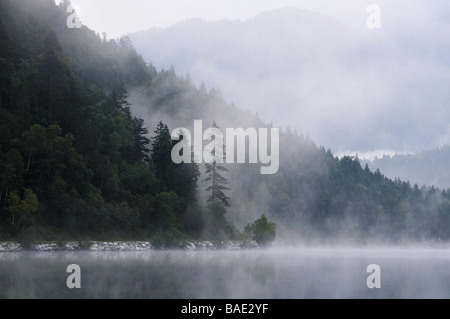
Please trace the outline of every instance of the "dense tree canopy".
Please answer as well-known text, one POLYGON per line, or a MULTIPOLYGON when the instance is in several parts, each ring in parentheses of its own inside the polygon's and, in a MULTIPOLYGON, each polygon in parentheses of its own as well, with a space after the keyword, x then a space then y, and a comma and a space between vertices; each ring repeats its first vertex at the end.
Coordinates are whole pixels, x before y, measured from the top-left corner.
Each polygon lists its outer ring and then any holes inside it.
POLYGON ((441 190, 432 186, 420 187, 398 179, 392 180, 361 165, 358 158, 346 156, 338 158, 306 137, 286 129, 280 136, 280 169, 276 175, 260 176, 258 165, 240 164, 223 167, 210 165, 202 172, 203 166, 187 163, 175 164, 171 159, 171 149, 178 141, 172 141, 168 121, 174 127, 191 127, 193 119, 200 119, 210 123, 217 118, 224 127, 270 127, 256 116, 225 102, 218 90, 195 87, 189 77, 178 76, 173 69, 157 71, 139 56, 128 38, 108 41, 85 27, 70 29, 66 26, 68 0, 56 6, 53 0, 1 0, 0 5, 0 161, 0 238, 15 238, 25 231, 43 239, 52 239, 56 236, 100 238, 152 238, 162 244, 169 244, 185 237, 214 236, 221 239, 239 234, 233 224, 242 227, 255 219, 254 230, 256 235, 261 225, 263 237, 270 241, 275 230, 269 220, 277 224, 277 238, 334 240, 339 238, 359 241, 450 240, 450 190, 441 190), (148 117, 140 118, 133 115, 137 103, 147 111, 148 117), (198 186, 206 179, 211 184, 198 186))

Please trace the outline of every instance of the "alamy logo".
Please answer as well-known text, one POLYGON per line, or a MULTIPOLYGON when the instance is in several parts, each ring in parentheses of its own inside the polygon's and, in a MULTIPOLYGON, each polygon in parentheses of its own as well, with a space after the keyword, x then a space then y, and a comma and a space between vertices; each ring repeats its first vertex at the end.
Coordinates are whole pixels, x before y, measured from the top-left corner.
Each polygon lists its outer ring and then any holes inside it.
POLYGON ((67 8, 66 12, 71 14, 67 17, 66 23, 67 27, 71 29, 76 28, 81 28, 82 24, 80 18, 81 11, 78 5, 71 4, 67 6, 67 8))
POLYGON ((260 169, 260 174, 274 174, 278 172, 279 166, 279 128, 270 128, 270 144, 268 140, 269 136, 267 128, 248 128, 245 130, 242 128, 225 128, 225 135, 226 142, 224 145, 224 135, 221 129, 214 127, 210 127, 203 132, 203 127, 202 120, 194 120, 194 134, 193 145, 191 144, 192 138, 190 131, 185 128, 176 128, 172 133, 172 140, 180 140, 172 149, 171 156, 173 163, 203 163, 201 162, 211 163, 215 161, 217 163, 228 163, 246 163, 248 157, 248 163, 256 164, 258 162, 264 165, 260 169), (206 145, 203 149, 203 141, 211 141, 206 145), (248 138, 248 149, 246 142, 248 138))
POLYGON ((69 289, 71 289, 75 288, 80 289, 81 287, 81 269, 79 265, 75 264, 70 264, 72 265, 68 265, 66 271, 68 273, 72 273, 68 277, 66 281, 66 284, 69 289))
POLYGON ((367 287, 370 289, 376 288, 379 289, 381 288, 381 267, 377 264, 372 264, 367 266, 367 273, 370 273, 366 281, 367 287))
POLYGON ((381 27, 381 9, 379 5, 377 4, 372 4, 367 7, 367 13, 371 13, 370 14, 366 21, 367 27, 370 29, 380 29, 381 27))

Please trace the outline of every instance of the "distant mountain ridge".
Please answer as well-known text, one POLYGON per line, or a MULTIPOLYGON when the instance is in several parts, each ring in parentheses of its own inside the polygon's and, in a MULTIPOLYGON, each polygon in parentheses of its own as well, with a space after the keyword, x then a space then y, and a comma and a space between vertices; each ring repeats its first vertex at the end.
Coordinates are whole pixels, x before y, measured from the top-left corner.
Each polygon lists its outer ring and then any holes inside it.
POLYGON ((160 245, 176 245, 182 238, 210 238, 225 239, 237 234, 230 221, 241 229, 264 214, 277 224, 277 237, 293 242, 313 240, 335 243, 339 240, 353 241, 359 244, 373 241, 390 243, 405 240, 427 240, 450 239, 450 190, 438 191, 433 187, 418 188, 361 167, 359 160, 348 156, 338 158, 323 147, 319 147, 309 138, 286 129, 280 132, 280 169, 275 175, 260 175, 260 165, 244 164, 227 165, 228 172, 224 172, 230 206, 226 209, 219 201, 208 206, 207 177, 196 164, 175 164, 171 158, 172 141, 170 131, 178 127, 188 127, 198 118, 211 126, 213 119, 221 127, 271 127, 255 115, 226 102, 218 90, 196 87, 188 76, 179 76, 173 68, 161 72, 146 64, 128 38, 107 41, 88 28, 71 29, 66 26, 68 0, 56 6, 53 0, 1 0, 0 5, 0 172, 0 240, 20 237, 29 244, 35 239, 52 240, 59 236, 83 238, 149 238, 160 245))
MULTIPOLYGON (((290 8, 285 8, 262 13, 251 19, 245 21, 233 20, 223 20, 212 22, 200 19, 192 19, 180 22, 169 28, 162 29, 156 28, 129 35, 140 54, 158 68, 168 69, 172 66, 181 74, 189 73, 195 81, 206 74, 196 74, 194 68, 203 62, 217 67, 222 71, 236 71, 248 77, 254 75, 263 76, 269 72, 280 71, 287 74, 299 71, 301 66, 306 66, 312 61, 302 61, 298 56, 299 50, 310 55, 312 60, 318 54, 323 54, 322 50, 333 49, 335 55, 337 46, 348 40, 345 35, 355 32, 338 21, 324 15, 308 11, 290 8), (278 59, 280 54, 285 62, 295 62, 285 69, 281 68, 278 59), (293 28, 293 25, 302 25, 306 27, 293 28), (317 33, 311 34, 311 29, 317 30, 317 33), (248 56, 253 57, 249 61, 248 56)), ((209 82, 215 79, 200 78, 211 86, 220 85, 217 81, 209 82)))
POLYGON ((450 94, 442 86, 448 79, 446 62, 422 56, 420 51, 412 49, 405 44, 413 40, 397 41, 389 37, 389 27, 373 32, 355 29, 327 15, 294 8, 286 8, 264 12, 248 20, 222 20, 218 21, 188 20, 168 27, 130 34, 130 38, 143 58, 158 69, 169 69, 172 65, 178 74, 189 74, 198 87, 203 80, 207 87, 220 88, 224 98, 242 108, 258 113, 262 120, 284 128, 288 126, 302 134, 307 134, 319 144, 331 148, 335 154, 348 150, 366 152, 382 149, 421 151, 436 143, 446 132, 448 119, 438 114, 447 114, 446 103, 450 94), (431 124, 423 126, 424 121, 431 124), (422 105, 427 105, 428 112, 422 105))
POLYGON ((401 180, 408 181, 412 184, 425 185, 434 185, 444 189, 450 187, 450 145, 446 145, 439 148, 414 154, 397 154, 393 156, 385 155, 380 158, 376 158, 371 161, 361 161, 363 165, 367 163, 370 169, 374 170, 378 169, 390 178, 400 178, 401 180))

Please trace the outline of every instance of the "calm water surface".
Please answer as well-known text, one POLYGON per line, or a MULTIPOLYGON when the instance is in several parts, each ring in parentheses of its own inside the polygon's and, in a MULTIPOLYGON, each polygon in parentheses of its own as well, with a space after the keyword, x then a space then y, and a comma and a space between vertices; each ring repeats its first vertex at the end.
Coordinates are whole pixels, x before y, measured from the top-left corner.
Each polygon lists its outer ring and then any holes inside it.
POLYGON ((312 298, 450 298, 450 249, 404 249, 290 248, 284 249, 229 251, 161 251, 139 252, 17 252, 0 254, 0 298, 207 298, 253 298, 270 299, 285 298, 289 299, 312 298), (69 289, 66 285, 67 274, 66 269, 69 264, 78 264, 81 269, 81 289, 69 289), (381 268, 381 289, 367 289, 366 280, 369 275, 366 271, 369 264, 378 264, 381 268))

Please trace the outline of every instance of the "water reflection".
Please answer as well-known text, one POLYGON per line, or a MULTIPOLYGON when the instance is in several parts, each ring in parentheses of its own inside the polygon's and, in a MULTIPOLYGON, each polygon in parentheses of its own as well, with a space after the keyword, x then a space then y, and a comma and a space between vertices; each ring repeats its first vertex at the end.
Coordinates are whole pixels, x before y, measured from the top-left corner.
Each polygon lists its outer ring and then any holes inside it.
POLYGON ((17 252, 0 254, 0 298, 263 298, 450 298, 450 251, 443 249, 331 249, 327 248, 311 249, 302 248, 240 251, 161 251, 105 252, 76 251, 66 252, 17 252), (366 267, 373 263, 381 265, 382 279, 381 289, 368 289, 366 285, 366 267), (67 289, 66 284, 68 264, 78 264, 81 268, 81 289, 67 289))

